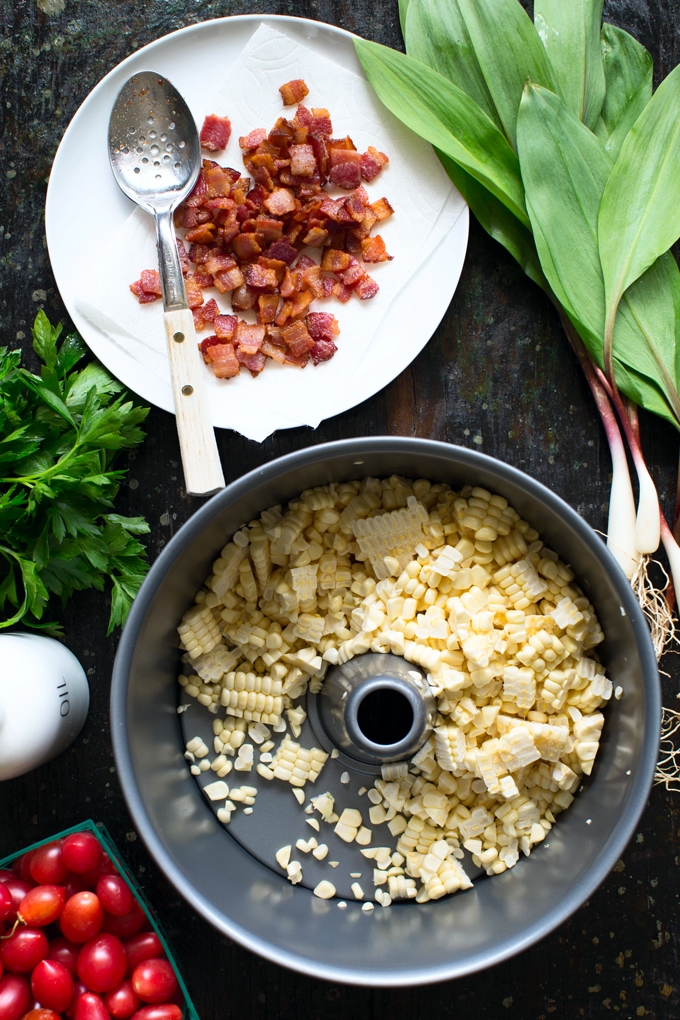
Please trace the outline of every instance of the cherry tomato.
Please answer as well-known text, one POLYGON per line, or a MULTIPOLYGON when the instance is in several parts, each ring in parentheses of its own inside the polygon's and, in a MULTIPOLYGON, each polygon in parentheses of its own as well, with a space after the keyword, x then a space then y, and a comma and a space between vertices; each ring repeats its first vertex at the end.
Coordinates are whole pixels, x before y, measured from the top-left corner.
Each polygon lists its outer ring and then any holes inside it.
POLYGON ((146 916, 136 900, 131 911, 122 917, 118 917, 108 914, 105 915, 104 923, 102 927, 104 931, 115 935, 121 939, 126 939, 138 933, 146 921, 146 916))
POLYGON ((48 946, 48 941, 43 931, 36 928, 20 928, 10 936, 4 939, 0 947, 0 957, 6 970, 16 973, 29 973, 42 960, 47 956, 48 946))
POLYGON ((99 867, 102 861, 103 853, 101 845, 93 833, 85 831, 86 832, 72 833, 63 840, 61 850, 64 862, 70 871, 79 874, 91 871, 99 867))
POLYGON ((123 917, 132 910, 135 900, 130 888, 122 877, 118 875, 104 875, 97 881, 96 892, 105 911, 116 917, 123 917))
POLYGON ((138 964, 146 960, 157 958, 165 958, 165 953, 158 937, 154 932, 144 932, 131 937, 123 943, 128 960, 127 974, 129 977, 138 964))
POLYGON ((141 962, 134 970, 132 976, 132 983, 135 993, 146 1003, 164 1003, 175 993, 178 987, 178 983, 171 964, 166 960, 152 959, 141 962))
POLYGON ((104 1002, 111 1016, 116 1020, 128 1020, 139 1008, 142 1003, 134 991, 130 980, 124 980, 115 988, 104 995, 104 1002))
POLYGON ((20 905, 24 898, 32 887, 32 884, 14 876, 10 879, 6 880, 3 884, 5 889, 9 891, 13 901, 13 907, 6 919, 8 924, 13 924, 16 919, 16 915, 20 905))
POLYGON ((71 975, 66 967, 57 961, 44 958, 34 969, 31 978, 31 987, 33 994, 42 1006, 60 1013, 66 1009, 73 997, 74 983, 71 975))
POLYGON ((61 914, 65 900, 64 887, 55 885, 41 885, 33 888, 26 894, 19 907, 19 913, 26 924, 33 926, 45 926, 54 922, 61 914))
POLYGON ((4 884, 0 884, 0 921, 4 921, 14 909, 14 902, 10 892, 4 884))
POLYGON ((28 1008, 30 1001, 30 990, 28 981, 24 978, 14 974, 7 974, 0 979, 0 1016, 5 1020, 20 1020, 28 1008))
POLYGON ((49 945, 47 959, 56 961, 62 964, 74 979, 77 975, 77 958, 82 947, 70 942, 61 936, 53 939, 49 940, 49 945))
POLYGON ((74 984, 74 989, 73 996, 70 1003, 65 1012, 65 1016, 70 1020, 74 1020, 75 1016, 75 1012, 78 1000, 81 995, 85 994, 88 990, 82 982, 76 981, 74 984))
POLYGON ((86 992, 78 997, 75 1009, 74 1020, 109 1020, 109 1014, 100 996, 91 992, 86 992))
POLYGON ((101 929, 104 918, 104 913, 98 898, 93 892, 84 891, 75 894, 66 903, 60 916, 60 924, 63 935, 72 942, 79 943, 84 943, 93 938, 101 929))
POLYGON ((57 1013, 48 1008, 37 1007, 39 1008, 32 1009, 23 1016, 22 1020, 61 1020, 57 1013))
POLYGON ((28 853, 24 854, 14 862, 13 869, 18 877, 22 878, 25 881, 33 882, 30 873, 30 865, 33 854, 33 851, 29 851, 28 853))
POLYGON ((65 891, 65 899, 67 900, 77 893, 84 891, 92 891, 91 885, 85 881, 82 875, 70 874, 64 887, 65 891))
POLYGON ((0 883, 4 883, 7 879, 15 877, 15 872, 5 869, 0 869, 0 883))
POLYGON ((62 857, 62 850, 58 843, 49 843, 32 852, 29 869, 31 878, 38 884, 63 884, 68 874, 68 869, 62 857))
POLYGON ((90 990, 98 993, 108 991, 116 987, 124 979, 127 963, 127 958, 121 941, 116 937, 110 934, 101 934, 84 945, 78 958, 78 976, 87 986, 90 990))
POLYGON ((148 1005, 139 1010, 133 1015, 132 1020, 182 1020, 182 1010, 177 1004, 165 1003, 164 1004, 148 1005))

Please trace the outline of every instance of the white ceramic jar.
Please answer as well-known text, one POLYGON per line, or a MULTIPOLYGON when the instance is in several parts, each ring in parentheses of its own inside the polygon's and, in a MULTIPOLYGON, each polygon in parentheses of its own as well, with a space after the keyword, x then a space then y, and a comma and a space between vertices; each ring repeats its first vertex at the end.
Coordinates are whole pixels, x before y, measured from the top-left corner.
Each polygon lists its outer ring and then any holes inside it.
POLYGON ((0 781, 10 779, 28 772, 58 755, 72 743, 84 724, 89 706, 89 688, 84 670, 73 653, 57 640, 39 634, 23 633, 0 633, 0 781))

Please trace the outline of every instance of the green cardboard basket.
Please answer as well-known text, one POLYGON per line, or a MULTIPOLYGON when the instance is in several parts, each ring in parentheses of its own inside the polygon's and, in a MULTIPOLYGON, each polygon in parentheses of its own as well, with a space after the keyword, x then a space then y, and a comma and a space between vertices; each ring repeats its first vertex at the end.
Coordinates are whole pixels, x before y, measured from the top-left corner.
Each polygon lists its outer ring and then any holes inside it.
POLYGON ((38 841, 0 860, 0 868, 7 867, 24 854, 46 844, 54 842, 73 833, 85 831, 92 832, 101 844, 104 850, 115 863, 119 871, 130 887, 158 937, 173 968, 184 998, 183 1013, 184 1020, 200 1020, 186 987, 167 936, 156 918, 152 907, 130 870, 122 858, 115 843, 102 823, 95 823, 89 819, 49 838, 38 841))

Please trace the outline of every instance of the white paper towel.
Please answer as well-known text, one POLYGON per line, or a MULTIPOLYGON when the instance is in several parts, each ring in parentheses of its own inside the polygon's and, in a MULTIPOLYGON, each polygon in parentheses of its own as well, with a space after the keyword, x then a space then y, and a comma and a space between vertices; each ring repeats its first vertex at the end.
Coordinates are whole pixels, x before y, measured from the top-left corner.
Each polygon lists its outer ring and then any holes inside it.
MULTIPOLYGON (((335 137, 349 134, 362 152, 371 144, 388 155, 391 161, 367 188, 372 201, 386 195, 396 214, 378 227, 394 260, 367 268, 381 288, 374 299, 363 302, 353 297, 345 306, 334 300, 313 303, 312 309, 333 311, 339 322, 338 352, 330 362, 301 370, 270 363, 255 380, 245 370, 233 380, 217 380, 206 367, 206 385, 214 419, 259 442, 277 429, 302 425, 316 426, 333 412, 337 397, 371 344, 384 345, 388 365, 398 345, 413 343, 409 336, 381 336, 379 327, 390 304, 456 221, 465 205, 440 165, 431 147, 399 122, 380 103, 366 81, 268 25, 260 25, 231 67, 208 109, 191 109, 199 126, 208 112, 231 117, 233 133, 226 151, 217 155, 219 163, 244 171, 238 137, 259 126, 269 130, 283 113, 279 86, 290 79, 304 78, 310 90, 305 105, 329 108, 335 137)), ((128 289, 142 269, 158 266, 153 219, 137 208, 103 250, 85 278, 76 306, 96 327, 164 382, 170 384, 160 301, 141 306, 128 289)), ((214 297, 224 312, 231 312, 229 300, 209 288, 204 297, 214 297)), ((252 312, 242 315, 254 321, 252 312)), ((334 188, 332 194, 346 194, 334 188)))

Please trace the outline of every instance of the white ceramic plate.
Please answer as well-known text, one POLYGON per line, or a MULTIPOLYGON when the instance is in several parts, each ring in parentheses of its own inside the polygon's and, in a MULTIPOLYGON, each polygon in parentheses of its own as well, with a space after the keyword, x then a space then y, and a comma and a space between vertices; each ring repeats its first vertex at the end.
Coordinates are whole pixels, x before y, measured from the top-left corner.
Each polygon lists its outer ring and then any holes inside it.
MULTIPOLYGON (((136 71, 152 67, 170 78, 193 109, 206 109, 215 88, 214 75, 196 73, 202 67, 219 67, 225 73, 260 24, 265 23, 293 37, 343 67, 364 76, 353 46, 354 35, 335 27, 310 20, 268 15, 248 15, 209 21, 187 27, 145 46, 118 65, 95 87, 78 110, 65 133, 54 160, 46 201, 46 232, 50 258, 59 290, 74 324, 97 357, 121 381, 148 402, 173 413, 171 388, 86 319, 75 306, 82 280, 83 258, 99 238, 114 236, 134 207, 118 188, 109 168, 105 134, 112 105, 123 83, 136 71)), ((367 351, 349 386, 329 388, 326 418, 344 412, 381 390, 417 356, 438 326, 457 287, 467 247, 469 215, 466 207, 452 228, 390 306, 379 328, 380 336, 393 336, 396 331, 409 335, 409 345, 395 358, 367 351)), ((233 427, 233 423, 222 416, 213 404, 213 424, 218 427, 233 427)))

